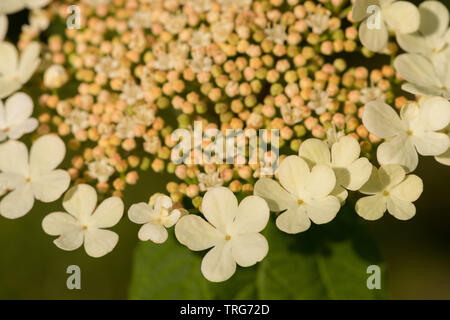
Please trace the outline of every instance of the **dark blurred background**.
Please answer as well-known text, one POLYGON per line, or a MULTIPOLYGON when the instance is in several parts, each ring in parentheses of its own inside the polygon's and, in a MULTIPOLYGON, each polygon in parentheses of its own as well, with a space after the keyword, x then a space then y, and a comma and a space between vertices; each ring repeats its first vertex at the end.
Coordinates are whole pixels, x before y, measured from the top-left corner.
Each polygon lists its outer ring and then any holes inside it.
MULTIPOLYGON (((62 210, 61 201, 53 204, 37 203, 31 212, 24 217, 16 220, 8 220, 0 216, 0 299, 126 299, 133 259, 133 251, 137 241, 137 234, 139 227, 125 218, 114 229, 120 236, 119 243, 112 253, 100 259, 89 258, 82 249, 72 252, 66 252, 59 249, 52 243, 53 238, 45 234, 41 227, 42 218, 50 212, 62 210), (69 265, 77 265, 81 267, 82 290, 68 290, 66 286, 67 277, 66 270, 69 265)), ((423 179, 425 188, 422 197, 416 202, 417 214, 412 220, 404 222, 396 220, 388 214, 376 222, 361 222, 367 225, 377 242, 388 266, 389 297, 393 299, 450 299, 450 168, 440 165, 432 157, 422 158, 416 173, 423 179)), ((131 187, 125 192, 126 208, 137 202, 146 201, 151 193, 165 191, 165 178, 157 174, 147 173, 136 186, 131 187)), ((14 41, 20 31, 20 27, 26 20, 27 14, 23 12, 9 17, 10 23, 8 38, 14 41)), ((441 1, 449 5, 448 1, 441 1)))

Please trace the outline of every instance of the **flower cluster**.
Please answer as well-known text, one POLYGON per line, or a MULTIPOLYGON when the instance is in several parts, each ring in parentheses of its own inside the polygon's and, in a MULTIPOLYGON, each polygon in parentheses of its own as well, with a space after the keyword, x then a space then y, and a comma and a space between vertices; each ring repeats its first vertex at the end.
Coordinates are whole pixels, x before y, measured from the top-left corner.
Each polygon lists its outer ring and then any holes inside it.
POLYGON ((269 221, 270 211, 276 212, 276 225, 283 232, 294 234, 307 231, 312 223, 325 224, 333 220, 345 203, 353 204, 358 215, 367 220, 380 219, 386 211, 401 221, 409 219, 417 213, 414 204, 424 190, 422 180, 412 173, 418 165, 419 156, 433 156, 443 165, 450 165, 450 35, 448 10, 438 1, 425 1, 418 8, 409 2, 389 0, 306 0, 63 0, 59 1, 21 0, 0 4, 0 98, 7 98, 0 105, 0 197, 0 214, 8 218, 18 218, 30 211, 35 199, 45 202, 57 201, 66 191, 62 204, 66 212, 50 213, 41 224, 45 232, 58 238, 53 242, 62 250, 75 250, 83 244, 88 255, 98 257, 108 254, 118 243, 118 235, 109 229, 119 222, 125 210, 122 199, 125 188, 138 182, 140 172, 150 169, 159 174, 166 173, 174 178, 165 186, 168 195, 157 193, 148 201, 132 205, 128 211, 128 219, 140 225, 139 240, 162 244, 168 239, 171 226, 178 241, 193 251, 211 249, 204 257, 200 270, 209 281, 225 281, 234 274, 237 265, 247 268, 262 260, 269 252, 268 241, 261 233, 269 221), (4 41, 8 20, 3 16, 24 8, 30 8, 30 23, 24 27, 17 47, 4 41), (57 25, 70 18, 68 8, 74 4, 80 7, 82 27, 49 34, 47 44, 39 44, 39 34, 52 24, 57 25), (38 83, 39 95, 36 102, 21 90, 30 79, 38 83), (383 62, 377 67, 358 66, 353 62, 371 59, 376 52, 383 62), (16 140, 32 132, 34 141, 29 156, 26 145, 16 140), (71 151, 67 170, 56 170, 66 155, 66 147, 71 151), (233 134, 237 132, 244 132, 236 146, 233 134), (96 208, 98 194, 105 200, 96 208), (38 108, 38 116, 32 117, 35 103, 38 108), (256 141, 256 148, 246 148, 256 141), (39 77, 31 78, 37 69, 39 77))

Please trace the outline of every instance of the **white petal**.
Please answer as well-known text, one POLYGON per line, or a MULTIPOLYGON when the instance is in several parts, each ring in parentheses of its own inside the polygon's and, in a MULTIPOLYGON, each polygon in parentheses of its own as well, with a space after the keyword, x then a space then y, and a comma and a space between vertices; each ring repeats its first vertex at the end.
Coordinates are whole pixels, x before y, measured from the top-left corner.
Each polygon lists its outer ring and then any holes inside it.
POLYGON ((440 95, 441 93, 440 89, 428 87, 422 85, 422 86, 410 83, 405 83, 400 87, 405 91, 411 93, 415 95, 424 95, 429 96, 440 95))
POLYGON ((58 136, 54 135, 46 135, 41 137, 34 142, 30 152, 30 168, 33 173, 36 173, 54 170, 63 160, 65 156, 66 151, 64 142, 58 136))
POLYGON ((143 225, 140 229, 138 234, 138 238, 142 241, 146 241, 150 240, 155 243, 159 244, 163 243, 167 240, 168 236, 168 232, 167 231, 162 225, 150 222, 143 225))
POLYGON ((175 234, 178 241, 182 244, 186 246, 191 250, 195 251, 199 251, 204 250, 210 248, 225 239, 225 234, 220 232, 210 224, 200 217, 196 215, 188 215, 182 217, 178 222, 175 227, 175 234))
POLYGON ((391 165, 384 165, 380 167, 378 171, 378 175, 380 180, 382 190, 386 189, 390 190, 402 182, 405 178, 405 170, 399 165, 393 164, 389 164, 391 165))
POLYGON ((449 23, 449 14, 447 9, 445 5, 438 1, 424 1, 419 6, 419 10, 421 18, 421 21, 419 29, 422 34, 427 37, 431 37, 433 36, 438 37, 443 35, 447 30, 449 23))
POLYGON ((23 9, 24 7, 24 2, 19 0, 4 0, 0 1, 0 13, 7 14, 11 14, 19 11, 23 9))
POLYGON ((70 176, 66 171, 62 170, 58 170, 44 173, 34 179, 31 180, 33 191, 35 198, 43 202, 47 203, 55 201, 60 198, 70 185, 70 176))
POLYGON ((22 87, 22 84, 14 78, 10 78, 9 76, 5 77, 0 77, 0 98, 4 98, 10 95, 18 90, 22 87))
POLYGON ((94 210, 97 204, 97 194, 94 188, 89 185, 81 184, 71 188, 65 195, 63 202, 63 206, 67 212, 71 214, 76 217, 84 223, 87 222, 94 210))
POLYGON ((359 158, 360 153, 361 149, 359 144, 357 140, 353 137, 349 136, 342 136, 336 143, 332 145, 331 151, 332 159, 332 165, 338 167, 346 167, 352 163, 359 158))
POLYGON ((34 197, 31 188, 27 185, 23 185, 8 194, 1 200, 0 205, 0 214, 6 218, 10 219, 14 219, 19 218, 27 214, 32 208, 34 204, 34 197))
POLYGON ((233 233, 237 233, 241 234, 246 233, 254 233, 261 232, 266 226, 270 216, 269 208, 266 202, 261 198, 257 196, 249 196, 242 200, 242 201, 239 205, 237 214, 233 224, 233 233))
POLYGON ((340 209, 340 202, 336 197, 332 196, 328 196, 322 199, 311 201, 304 205, 308 216, 315 224, 322 224, 327 223, 333 220, 339 211, 340 209))
POLYGON ((413 141, 417 149, 418 153, 424 156, 436 156, 441 154, 445 152, 450 146, 450 140, 449 136, 443 133, 431 132, 426 132, 415 135, 413 138, 413 141))
MULTIPOLYGON (((323 165, 317 165, 312 168, 311 174, 307 178, 305 183, 306 187, 305 193, 307 194, 309 199, 321 199, 330 194, 334 188, 336 184, 336 178, 333 170, 329 166, 323 165)), ((308 199, 303 199, 299 198, 302 200, 306 200, 308 199)))
POLYGON ((418 8, 410 2, 402 1, 396 1, 382 10, 382 13, 386 22, 390 28, 399 33, 410 33, 415 32, 419 29, 420 21, 420 14, 418 8), (404 22, 407 21, 407 23, 404 22))
POLYGON ((404 201, 413 202, 419 198, 423 191, 423 183, 422 179, 415 175, 408 175, 405 180, 389 191, 394 197, 404 201))
POLYGON ((331 196, 335 196, 339 201, 342 205, 344 203, 348 196, 348 191, 339 185, 337 183, 335 187, 333 190, 330 194, 331 196))
POLYGON ((215 188, 210 188, 206 193, 203 199, 202 204, 202 210, 204 215, 209 222, 218 229, 224 232, 231 226, 237 212, 238 203, 236 198, 233 192, 227 188, 223 187, 217 187, 215 188))
POLYGON ((6 16, 7 15, 0 14, 0 41, 3 41, 7 33, 8 27, 8 20, 6 16))
POLYGON ((6 116, 6 121, 10 126, 22 123, 26 120, 32 115, 33 109, 33 102, 31 98, 26 94, 21 92, 15 94, 6 100, 5 106, 6 116))
POLYGON ((388 32, 384 22, 385 21, 381 21, 379 29, 375 28, 370 30, 367 25, 367 19, 360 24, 359 31, 359 38, 364 47, 374 52, 381 51, 386 45, 388 41, 388 32))
POLYGON ((247 267, 251 266, 264 259, 268 252, 269 248, 268 243, 265 237, 258 233, 252 233, 248 234, 244 234, 235 236, 231 239, 232 245, 232 254, 237 264, 243 267, 247 267))
POLYGON ((137 224, 144 224, 151 221, 151 216, 152 210, 148 204, 143 202, 141 203, 135 204, 131 206, 128 212, 128 216, 131 221, 137 224))
POLYGON ((159 195, 161 196, 157 196, 154 206, 154 212, 160 212, 163 208, 166 209, 170 210, 172 207, 172 202, 171 198, 166 195, 159 195))
POLYGON ((164 218, 162 222, 164 227, 169 228, 176 224, 180 218, 181 216, 181 211, 177 209, 176 209, 172 211, 171 212, 168 216, 164 218))
POLYGON ((268 204, 271 211, 278 212, 282 211, 286 209, 291 205, 296 203, 296 199, 295 199, 275 181, 271 179, 265 178, 261 178, 256 182, 254 190, 255 195, 263 198, 268 204))
POLYGON ((71 215, 64 212, 56 212, 48 214, 43 220, 42 223, 42 227, 45 232, 50 235, 55 236, 70 233, 77 231, 82 231, 81 226, 75 218, 71 215))
POLYGON ((20 79, 22 83, 26 83, 29 80, 36 70, 40 63, 40 57, 39 59, 40 51, 40 47, 39 43, 35 42, 31 42, 25 49, 21 55, 19 64, 19 68, 18 70, 20 79))
POLYGON ((276 224, 279 229, 284 232, 291 234, 296 234, 308 230, 311 224, 311 222, 306 213, 304 206, 297 206, 291 208, 279 215, 276 220, 276 224))
POLYGON ((392 107, 381 101, 369 101, 364 107, 363 115, 362 119, 364 125, 371 133, 380 138, 390 138, 397 135, 402 132, 406 131, 404 126, 399 116, 392 107))
POLYGON ((8 133, 8 137, 15 140, 19 139, 25 134, 33 132, 37 128, 39 123, 38 123, 37 119, 31 118, 32 119, 28 119, 21 123, 12 127, 8 133))
POLYGON ((333 168, 336 175, 337 183, 343 186, 349 190, 355 191, 361 188, 368 180, 371 174, 372 170, 372 165, 367 158, 360 158, 355 161, 345 168, 333 168))
POLYGON ((442 164, 448 166, 450 166, 450 147, 446 152, 440 155, 435 157, 436 161, 437 161, 442 164))
POLYGON ((395 217, 400 220, 408 220, 412 218, 415 214, 416 213, 416 209, 415 207, 411 202, 399 199, 393 196, 389 197, 388 196, 387 204, 387 208, 390 214, 391 214, 395 217))
POLYGON ((323 141, 316 139, 308 139, 300 145, 299 152, 299 156, 306 160, 310 166, 317 164, 322 164, 329 165, 331 161, 330 160, 330 151, 327 144, 323 141))
POLYGON ((24 177, 28 177, 29 173, 28 156, 28 151, 24 143, 16 141, 9 141, 0 145, 0 171, 8 173, 16 173, 24 177))
POLYGON ((426 55, 430 53, 433 48, 431 48, 425 38, 417 32, 413 33, 407 34, 396 33, 396 39, 400 47, 404 50, 409 53, 416 53, 426 55))
POLYGON ((290 193, 295 197, 298 198, 303 191, 304 190, 306 181, 305 180, 310 174, 309 168, 306 162, 301 158, 297 156, 288 156, 283 160, 278 168, 278 174, 279 180, 282 186, 290 193))
POLYGON ((356 0, 353 5, 352 8, 352 20, 357 22, 363 20, 368 15, 367 10, 367 8, 371 5, 378 5, 380 1, 374 0, 356 0))
POLYGON ((18 55, 17 50, 11 43, 5 42, 0 42, 0 77, 11 78, 15 76, 18 63, 18 55))
POLYGON ((371 220, 372 221, 381 218, 386 210, 386 199, 380 194, 364 197, 359 199, 356 203, 355 209, 359 216, 367 220, 371 220))
POLYGON ((382 143, 377 150, 377 159, 379 163, 383 165, 388 164, 398 164, 403 166, 409 170, 409 172, 414 171, 418 164, 418 157, 417 152, 410 138, 400 137, 396 137, 390 141, 382 143))
POLYGON ((372 169, 371 174, 368 180, 358 191, 364 194, 368 194, 372 195, 383 191, 384 186, 382 186, 381 182, 379 177, 378 170, 375 166, 372 166, 372 169))
POLYGON ((29 9, 38 9, 44 7, 49 4, 52 0, 24 0, 24 2, 29 9))
POLYGON ((232 255, 231 244, 230 241, 219 244, 210 250, 205 256, 202 261, 201 268, 202 273, 206 279, 212 282, 220 282, 224 281, 228 279, 235 273, 236 267, 236 263, 232 255))
POLYGON ((427 129, 433 131, 437 131, 445 128, 449 124, 450 120, 450 102, 442 97, 423 97, 419 100, 420 108, 420 120, 421 124, 427 129))
POLYGON ((119 237, 116 233, 109 230, 98 229, 88 230, 84 234, 85 239, 84 240, 84 246, 87 254, 92 257, 96 258, 101 257, 112 251, 118 242, 119 237))
POLYGON ((70 251, 72 251, 78 249, 83 244, 84 236, 84 232, 80 229, 82 228, 79 228, 72 231, 61 234, 59 238, 55 239, 53 242, 57 247, 63 250, 70 251))
POLYGON ((122 217, 124 209, 124 205, 122 200, 117 197, 112 197, 103 201, 98 207, 93 214, 91 220, 95 227, 100 228, 109 228, 115 226, 119 222, 122 217))
POLYGON ((420 55, 416 54, 402 54, 397 56, 394 62, 394 66, 396 70, 405 80, 414 84, 420 87, 427 88, 441 88, 443 84, 440 81, 435 74, 433 65, 428 59, 420 55))

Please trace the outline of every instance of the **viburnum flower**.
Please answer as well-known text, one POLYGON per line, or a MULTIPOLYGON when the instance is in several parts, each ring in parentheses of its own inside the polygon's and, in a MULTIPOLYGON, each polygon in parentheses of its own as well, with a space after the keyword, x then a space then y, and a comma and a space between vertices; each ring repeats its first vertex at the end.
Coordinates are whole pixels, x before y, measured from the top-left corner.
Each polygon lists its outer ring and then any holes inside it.
POLYGON ((88 164, 89 176, 93 178, 98 180, 100 182, 107 182, 112 174, 115 172, 114 168, 109 164, 109 160, 105 158, 97 160, 96 160, 88 164))
POLYGON ((34 118, 30 118, 33 112, 33 101, 26 93, 17 93, 8 98, 4 104, 0 100, 0 142, 1 142, 8 138, 17 140, 24 134, 32 132, 38 127, 38 121, 34 118))
POLYGON ((281 163, 278 169, 278 175, 281 185, 271 179, 265 178, 261 178, 256 182, 255 187, 254 194, 261 197, 266 200, 271 211, 280 212, 286 210, 278 216, 276 223, 277 227, 284 232, 293 234, 305 231, 310 227, 312 221, 317 224, 322 224, 327 223, 334 219, 340 208, 340 204, 339 199, 331 194, 336 184, 336 178, 334 173, 330 166, 321 164, 314 166, 311 170, 305 160, 298 156, 288 156, 281 163))
POLYGON ((11 14, 27 8, 28 9, 36 9, 41 8, 49 4, 52 0, 2 0, 0 3, 0 13, 7 14, 11 14))
POLYGON ((28 45, 22 53, 19 60, 17 49, 12 44, 4 42, 0 42, 0 98, 3 98, 20 89, 31 77, 37 68, 41 61, 39 57, 40 51, 40 46, 37 42, 33 42, 28 45))
POLYGON ((63 207, 68 212, 57 212, 51 213, 45 217, 42 223, 43 230, 48 234, 54 236, 60 236, 54 242, 56 246, 64 250, 71 251, 79 248, 84 242, 84 247, 87 254, 92 257, 101 257, 112 251, 118 242, 119 236, 114 232, 104 229, 115 226, 120 220, 123 214, 124 209, 124 205, 121 199, 117 197, 112 197, 105 200, 96 208, 97 204, 97 195, 94 188, 85 184, 81 184, 70 189, 66 194, 63 201, 63 207))
POLYGON ((397 41, 401 48, 409 53, 414 53, 421 54, 433 60, 433 56, 440 53, 444 50, 447 49, 450 44, 449 14, 445 5, 438 1, 426 1, 419 4, 419 9, 421 20, 418 32, 407 34, 397 34, 397 41))
POLYGON ((366 220, 376 220, 382 217, 386 210, 395 217, 400 220, 407 220, 413 217, 416 213, 416 209, 412 202, 416 201, 420 196, 423 190, 423 182, 417 175, 407 175, 404 169, 398 165, 384 165, 378 169, 374 167, 370 179, 360 190, 361 193, 369 195, 358 200, 355 208, 358 214, 366 220))
POLYGON ((0 41, 3 41, 7 33, 8 29, 8 20, 6 16, 0 14, 0 41))
POLYGON ((168 237, 168 233, 166 229, 172 227, 179 219, 181 215, 181 211, 177 209, 172 209, 173 204, 171 198, 165 195, 159 194, 155 194, 150 198, 149 203, 140 203, 132 205, 128 212, 129 219, 133 222, 139 224, 143 224, 139 231, 138 236, 140 240, 145 241, 151 240, 155 243, 164 243, 168 237))
POLYGON ((270 212, 266 202, 258 196, 247 196, 239 205, 235 195, 228 189, 224 187, 217 187, 209 190, 203 198, 202 209, 207 222, 202 217, 195 215, 187 215, 181 218, 175 227, 175 233, 178 241, 193 251, 200 251, 212 248, 205 256, 202 261, 201 270, 206 279, 213 282, 220 282, 229 279, 234 273, 236 269, 236 263, 243 267, 249 267, 262 260, 268 253, 268 243, 264 236, 260 234, 267 224, 270 212))
POLYGON ((406 34, 414 32, 418 30, 420 22, 420 13, 416 6, 409 2, 404 1, 384 0, 356 0, 352 9, 352 19, 355 21, 364 21, 360 24, 359 31, 359 37, 362 44, 371 51, 377 52, 382 50, 387 44, 389 36, 388 29, 392 29, 398 34, 406 34), (377 6, 379 11, 379 15, 375 12, 368 12, 369 6, 377 6))
POLYGON ((400 116, 388 105, 379 101, 372 101, 365 105, 363 115, 363 124, 371 133, 380 138, 387 139, 387 141, 382 143, 377 150, 377 159, 380 164, 398 164, 403 166, 410 172, 416 168, 418 163, 418 153, 425 156, 435 156, 444 153, 450 147, 450 138, 444 133, 436 132, 445 128, 450 121, 450 102, 440 97, 422 97, 418 102, 408 103, 403 106, 400 112, 400 116))
MULTIPOLYGON (((450 147, 447 151, 440 155, 434 157, 440 163, 445 165, 450 166, 450 147)), ((444 129, 444 133, 448 135, 448 136, 450 140, 450 124, 444 129)))
POLYGON ((63 161, 66 151, 64 143, 59 137, 52 135, 45 135, 34 142, 29 155, 26 147, 24 143, 12 140, 0 145, 0 182, 0 186, 4 185, 7 189, 12 191, 4 197, 0 203, 0 214, 5 217, 11 219, 22 217, 32 209, 35 199, 48 203, 58 200, 70 185, 70 176, 65 170, 54 170, 63 161))
POLYGON ((44 84, 47 88, 54 89, 58 89, 68 82, 69 77, 66 71, 63 66, 54 64, 56 65, 51 66, 45 71, 44 76, 44 84))
POLYGON ((350 136, 343 136, 334 143, 331 148, 331 152, 326 142, 316 139, 308 139, 301 144, 299 150, 299 156, 306 160, 311 167, 318 164, 326 165, 333 169, 336 179, 336 185, 332 193, 342 202, 346 200, 348 193, 346 189, 354 191, 358 190, 370 177, 372 166, 366 157, 360 157, 361 148, 357 140, 350 136))
POLYGON ((419 54, 402 54, 396 57, 394 61, 394 66, 397 72, 409 83, 402 84, 402 89, 408 92, 415 94, 433 96, 441 96, 449 100, 450 100, 450 49, 448 49, 436 56, 433 63, 430 59, 419 54))

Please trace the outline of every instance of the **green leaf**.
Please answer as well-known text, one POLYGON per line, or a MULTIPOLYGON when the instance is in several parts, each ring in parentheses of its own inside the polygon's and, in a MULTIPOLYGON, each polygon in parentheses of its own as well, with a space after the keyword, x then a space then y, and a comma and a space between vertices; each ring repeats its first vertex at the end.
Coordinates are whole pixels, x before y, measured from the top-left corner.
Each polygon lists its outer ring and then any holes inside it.
POLYGON ((270 242, 270 249, 266 258, 261 262, 258 274, 258 292, 261 299, 369 299, 384 298, 386 294, 384 267, 377 249, 364 227, 358 223, 356 215, 351 209, 344 207, 333 222, 320 226, 313 225, 309 231, 296 235, 290 235, 280 232, 276 227, 274 223, 270 223, 265 233, 270 242), (378 265, 381 270, 381 290, 369 290, 367 286, 367 279, 372 274, 367 274, 367 267, 371 265, 378 265))
POLYGON ((275 225, 275 221, 270 221, 264 233, 268 240, 270 248, 267 256, 262 262, 251 268, 238 267, 234 277, 223 283, 211 283, 202 276, 200 269, 202 258, 206 252, 195 253, 178 243, 172 231, 166 243, 159 245, 148 242, 141 242, 136 249, 133 274, 130 289, 130 299, 367 299, 384 298, 386 294, 384 268, 377 249, 364 227, 358 223, 356 213, 345 206, 332 223, 320 226, 313 226, 306 232, 295 235, 288 235, 278 230, 275 225), (366 283, 368 278, 367 269, 368 265, 377 265, 381 267, 382 290, 368 290, 366 283))

